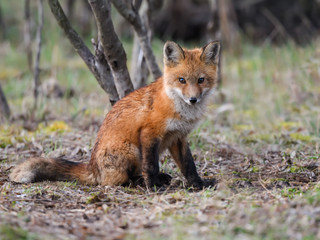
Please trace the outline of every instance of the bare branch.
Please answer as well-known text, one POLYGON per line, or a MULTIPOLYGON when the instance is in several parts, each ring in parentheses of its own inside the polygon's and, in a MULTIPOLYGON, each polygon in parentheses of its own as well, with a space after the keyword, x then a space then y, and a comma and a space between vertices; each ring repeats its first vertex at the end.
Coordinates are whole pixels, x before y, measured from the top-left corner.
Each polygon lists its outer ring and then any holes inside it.
POLYGON ((281 35, 284 39, 293 39, 287 31, 286 29, 280 21, 273 15, 271 11, 264 7, 263 9, 262 7, 262 12, 270 22, 274 25, 277 30, 281 35))
POLYGON ((143 51, 145 57, 150 71, 152 74, 154 79, 155 79, 159 78, 162 74, 162 73, 156 61, 156 59, 153 53, 151 45, 150 37, 148 36, 148 32, 146 26, 143 24, 141 19, 139 15, 132 5, 131 4, 131 8, 128 8, 128 7, 124 0, 111 0, 113 4, 117 9, 122 16, 132 25, 139 38, 141 47, 143 51))
POLYGON ((90 51, 81 38, 77 33, 71 26, 58 0, 48 0, 51 11, 55 17, 58 22, 59 26, 63 29, 67 37, 76 51, 80 56, 86 64, 90 71, 92 72, 102 89, 108 94, 110 103, 112 105, 119 100, 118 92, 115 87, 113 77, 110 70, 109 65, 99 56, 95 57, 90 51))
POLYGON ((51 10, 53 14, 58 22, 59 26, 63 29, 67 37, 77 52, 92 72, 94 73, 93 68, 94 70, 94 57, 93 55, 80 37, 77 33, 71 26, 58 0, 49 0, 48 2, 51 10))
POLYGON ((112 106, 119 100, 119 96, 115 85, 109 65, 105 58, 103 48, 99 40, 97 44, 93 39, 91 40, 95 50, 95 66, 99 73, 101 79, 106 79, 103 81, 99 82, 103 89, 105 89, 109 96, 109 100, 112 106))
POLYGON ((38 0, 38 24, 36 36, 37 47, 36 52, 36 57, 34 71, 34 109, 36 109, 37 105, 38 97, 39 77, 40 70, 39 67, 40 58, 42 41, 41 34, 42 36, 43 20, 44 16, 43 15, 43 0, 38 0))
POLYGON ((91 7, 95 17, 98 29, 99 38, 102 44, 104 50, 104 54, 108 63, 109 63, 120 98, 124 97, 124 96, 133 91, 133 87, 127 67, 127 59, 126 54, 120 41, 114 29, 111 16, 111 5, 109 0, 106 1, 102 0, 88 0, 91 7))

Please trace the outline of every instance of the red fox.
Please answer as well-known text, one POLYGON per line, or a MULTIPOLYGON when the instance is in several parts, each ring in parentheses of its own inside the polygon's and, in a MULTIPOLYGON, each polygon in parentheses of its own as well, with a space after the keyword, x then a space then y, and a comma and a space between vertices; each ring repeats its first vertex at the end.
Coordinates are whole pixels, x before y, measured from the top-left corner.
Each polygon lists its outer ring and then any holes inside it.
POLYGON ((186 179, 189 185, 199 188, 203 187, 203 180, 199 177, 187 140, 187 136, 200 120, 204 112, 206 103, 216 86, 220 46, 219 42, 212 42, 203 47, 190 50, 184 49, 174 42, 169 41, 164 44, 164 75, 149 85, 131 93, 116 103, 106 116, 99 130, 95 144, 92 150, 90 163, 77 163, 61 159, 32 158, 15 167, 10 175, 10 179, 15 182, 27 183, 45 180, 77 180, 82 184, 122 185, 141 175, 147 187, 159 186, 171 180, 171 176, 159 172, 159 156, 164 150, 168 149, 177 165, 186 179))

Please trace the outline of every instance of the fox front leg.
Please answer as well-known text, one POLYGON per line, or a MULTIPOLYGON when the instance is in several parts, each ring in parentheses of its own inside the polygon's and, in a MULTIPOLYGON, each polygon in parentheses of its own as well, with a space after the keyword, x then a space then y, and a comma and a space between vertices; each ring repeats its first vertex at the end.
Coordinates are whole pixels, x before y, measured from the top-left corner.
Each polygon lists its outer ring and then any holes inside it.
POLYGON ((161 186, 165 184, 169 184, 172 178, 170 175, 163 173, 159 173, 159 158, 160 140, 156 138, 152 138, 150 133, 144 132, 140 137, 140 143, 141 165, 141 170, 144 181, 147 187, 161 186))
POLYGON ((204 184, 202 180, 199 176, 196 170, 196 167, 188 144, 186 140, 187 139, 178 139, 177 141, 173 143, 169 150, 173 158, 177 164, 185 178, 187 179, 188 183, 189 184, 197 188, 202 188, 204 184))
POLYGON ((140 137, 140 149, 141 159, 141 170, 143 178, 147 187, 152 187, 155 185, 157 185, 157 181, 159 173, 159 156, 160 140, 151 136, 153 135, 148 131, 142 131, 140 137))

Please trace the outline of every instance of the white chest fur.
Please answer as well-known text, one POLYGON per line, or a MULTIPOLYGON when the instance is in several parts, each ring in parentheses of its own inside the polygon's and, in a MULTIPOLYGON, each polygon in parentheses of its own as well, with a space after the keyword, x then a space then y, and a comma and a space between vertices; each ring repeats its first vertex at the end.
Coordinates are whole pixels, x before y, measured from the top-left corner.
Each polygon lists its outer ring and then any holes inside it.
POLYGON ((183 99, 177 96, 173 97, 172 96, 173 94, 168 95, 173 99, 175 110, 175 111, 179 117, 180 118, 172 118, 167 120, 166 125, 167 123, 166 129, 169 131, 181 131, 186 134, 190 133, 192 130, 196 125, 202 117, 204 113, 206 104, 205 101, 200 102, 195 104, 196 105, 190 105, 186 103, 183 99))
POLYGON ((162 152, 166 149, 171 146, 172 143, 179 139, 182 139, 186 137, 196 126, 199 121, 198 119, 194 119, 190 120, 182 119, 172 118, 167 120, 166 125, 166 133, 161 143, 160 148, 160 152, 162 152))
POLYGON ((184 138, 195 128, 197 124, 200 120, 203 114, 204 110, 200 105, 190 105, 186 104, 183 100, 176 99, 174 102, 175 106, 175 110, 177 114, 177 118, 171 118, 166 121, 166 132, 160 148, 160 152, 162 152, 169 147, 170 147, 173 142, 180 138, 184 138))
POLYGON ((182 134, 180 135, 186 135, 190 133, 195 127, 198 122, 199 121, 195 119, 193 120, 189 120, 172 118, 170 119, 168 119, 166 123, 166 130, 169 132, 178 132, 182 134))

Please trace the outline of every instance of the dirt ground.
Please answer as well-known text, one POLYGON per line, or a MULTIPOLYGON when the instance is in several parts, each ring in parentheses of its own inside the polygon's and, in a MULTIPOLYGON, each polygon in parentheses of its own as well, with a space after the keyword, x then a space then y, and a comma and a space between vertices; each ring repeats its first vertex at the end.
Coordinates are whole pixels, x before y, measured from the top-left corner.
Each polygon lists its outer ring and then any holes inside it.
POLYGON ((196 191, 188 187, 169 155, 165 154, 161 160, 161 169, 173 176, 171 184, 155 192, 140 186, 113 187, 87 186, 80 185, 75 182, 47 182, 28 184, 16 184, 9 181, 8 175, 13 166, 26 158, 32 156, 63 157, 77 161, 88 161, 90 157, 90 148, 93 144, 98 126, 97 120, 82 126, 72 126, 72 130, 39 134, 28 142, 17 142, 0 149, 1 170, 0 175, 0 236, 4 239, 152 239, 211 239, 215 237, 230 239, 237 236, 241 239, 266 237, 270 239, 289 239, 292 233, 296 240, 306 236, 300 219, 307 216, 308 232, 315 236, 320 236, 320 198, 318 193, 316 200, 294 200, 302 194, 313 196, 308 193, 309 189, 316 189, 319 178, 319 156, 312 155, 312 149, 306 147, 304 151, 294 151, 290 152, 266 150, 258 154, 228 144, 207 134, 192 136, 190 141, 198 144, 201 140, 201 148, 196 147, 194 151, 198 173, 208 181, 216 181, 216 186, 196 191), (290 216, 294 218, 296 226, 290 222, 290 216), (269 218, 274 221, 265 222, 269 218), (255 230, 255 223, 259 227, 255 230))

